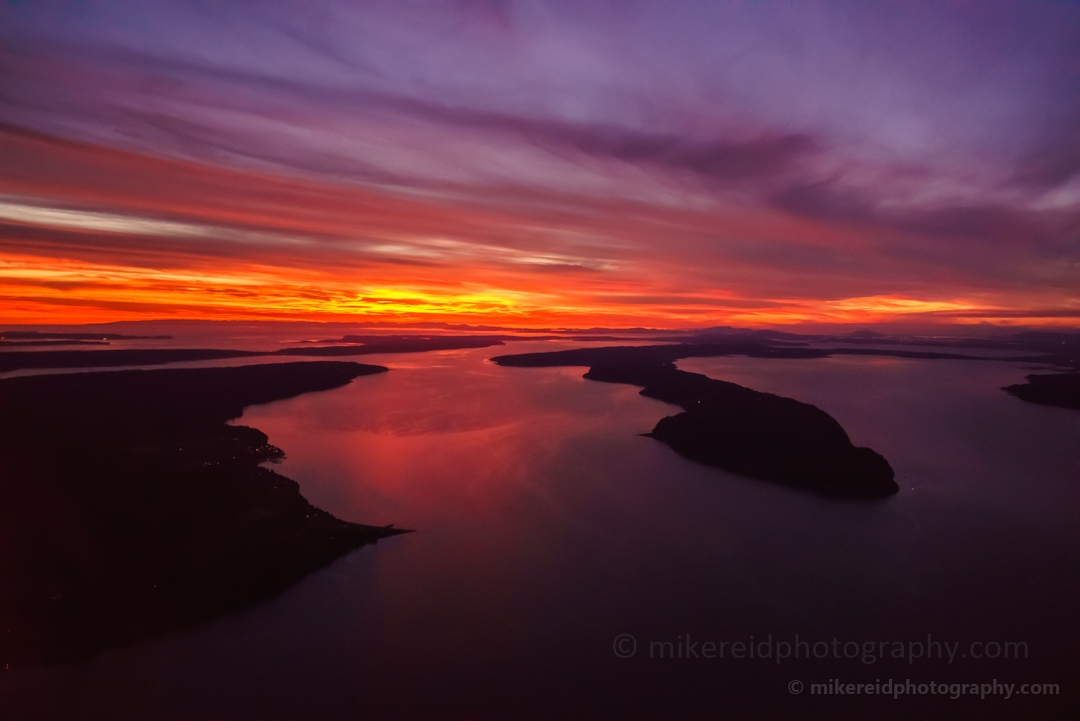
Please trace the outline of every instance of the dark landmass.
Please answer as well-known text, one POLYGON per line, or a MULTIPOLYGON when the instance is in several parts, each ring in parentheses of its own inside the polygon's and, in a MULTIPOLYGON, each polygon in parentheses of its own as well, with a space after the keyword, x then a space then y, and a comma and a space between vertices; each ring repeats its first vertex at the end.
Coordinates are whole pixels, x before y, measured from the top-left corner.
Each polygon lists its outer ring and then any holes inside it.
MULTIPOLYGON (((950 351, 977 350, 1007 351, 1032 355, 1015 355, 1006 359, 1014 361, 1047 363, 1080 369, 1080 333, 1073 331, 1031 331, 991 337, 891 336, 867 330, 840 335, 805 335, 766 330, 757 330, 730 328, 713 328, 691 332, 679 341, 688 344, 736 343, 765 344, 773 346, 797 344, 835 344, 938 347, 950 351)), ((939 355, 906 355, 871 348, 866 354, 933 359, 987 359, 987 356, 973 356, 944 352, 939 355)), ((858 354, 858 349, 834 348, 829 350, 830 354, 858 354)), ((990 359, 1003 360, 998 356, 990 359)))
POLYGON ((1064 373, 1044 375, 1026 375, 1027 383, 1008 386, 1002 389, 1010 394, 1029 402, 1080 410, 1080 373, 1064 373))
MULTIPOLYGON (((584 342, 628 342, 626 341, 649 342, 677 343, 689 340, 686 336, 677 335, 667 336, 656 336, 645 338, 629 336, 607 335, 571 335, 567 336, 554 336, 550 339, 557 340, 568 340, 584 342)), ((536 340, 539 338, 523 337, 518 337, 517 340, 536 340)))
MULTIPOLYGON (((1055 364, 1080 370, 1080 333, 1072 333, 1041 331, 1020 333, 1004 339, 983 341, 975 340, 966 341, 966 347, 971 347, 1034 352, 1039 355, 1024 357, 1020 360, 1055 364)), ((1009 360, 1018 360, 1016 357, 1009 360)))
POLYGON ((50 346, 62 346, 83 345, 106 346, 111 344, 108 341, 70 340, 0 340, 0 347, 27 347, 50 346))
MULTIPOLYGON (((797 334, 780 331, 722 327, 680 332, 638 328, 600 333, 561 331, 557 334, 492 334, 476 336, 504 340, 569 340, 587 342, 637 342, 655 344, 678 344, 687 348, 725 347, 733 350, 707 353, 711 355, 745 354, 755 357, 827 357, 833 355, 874 355, 933 360, 1004 360, 1061 365, 1080 369, 1080 333, 1064 331, 1030 331, 995 337, 891 336, 867 330, 838 335, 797 334), (815 354, 778 356, 763 349, 792 348, 812 348, 815 354), (1009 351, 1018 354, 1011 357, 976 355, 965 352, 972 350, 1009 351), (938 347, 942 351, 904 350, 903 346, 938 347), (892 348, 850 348, 842 345, 865 346, 869 345, 888 346, 892 348)), ((342 338, 299 342, 320 344, 374 342, 389 336, 367 336, 347 335, 342 338)))
MULTIPOLYGON (((966 354, 918 351, 891 350, 858 348, 833 348, 824 350, 827 356, 838 355, 867 355, 929 360, 986 360, 999 361, 1004 359, 999 357, 977 356, 966 354)), ((1011 358, 1006 360, 1015 360, 1011 358)))
MULTIPOLYGON (((570 340, 588 342, 596 341, 607 342, 626 341, 681 342, 687 340, 689 336, 681 335, 674 335, 644 338, 618 335, 584 335, 532 334, 524 335, 506 334, 492 335, 488 334, 477 336, 430 336, 430 338, 475 338, 478 345, 474 347, 484 347, 501 343, 495 342, 481 344, 481 340, 506 342, 507 341, 570 340)), ((416 336, 359 335, 346 335, 341 338, 291 341, 300 344, 377 344, 389 342, 395 339, 405 339, 418 338, 416 336)))
POLYGON ((358 343, 370 346, 402 346, 431 344, 435 347, 445 343, 447 348, 484 347, 502 344, 503 336, 483 335, 474 335, 470 336, 462 335, 451 336, 447 335, 432 335, 428 336, 412 335, 347 335, 342 337, 340 342, 347 343, 358 343))
POLYGON ((932 346, 956 350, 983 350, 1008 351, 1019 354, 1005 358, 998 356, 996 360, 1045 363, 1080 369, 1080 333, 1051 331, 1018 333, 1000 338, 919 338, 866 335, 824 338, 825 342, 836 342, 890 345, 909 345, 932 346), (1022 353, 1031 355, 1018 355, 1022 353))
POLYGON ((670 363, 683 358, 740 355, 758 358, 776 358, 799 359, 824 358, 836 355, 870 355, 922 359, 999 360, 961 354, 880 349, 850 348, 812 348, 801 345, 768 343, 736 340, 727 342, 637 346, 617 346, 502 356, 492 359, 501 365, 528 367, 575 365, 589 366, 630 357, 670 363))
POLYGON ((150 340, 170 339, 173 337, 166 335, 155 335, 151 336, 104 333, 70 333, 27 331, 0 331, 0 339, 29 339, 94 340, 150 340))
POLYGON ((258 429, 226 425, 247 406, 341 386, 359 376, 386 371, 384 367, 345 362, 298 362, 226 368, 137 370, 0 379, 0 621, 0 665, 76 660, 106 648, 120 646, 162 631, 190 625, 249 607, 284 590, 297 580, 362 545, 403 531, 344 522, 306 502, 295 482, 259 465, 283 456, 258 429))
POLYGON ((288 348, 274 352, 279 355, 332 356, 384 353, 402 353, 489 347, 504 344, 501 338, 489 336, 345 336, 339 341, 352 345, 288 348))
POLYGON ((680 344, 637 346, 615 346, 596 348, 588 348, 498 356, 490 360, 502 366, 530 367, 571 366, 590 366, 622 361, 628 359, 665 363, 671 363, 678 359, 692 357, 711 357, 729 355, 746 355, 755 357, 806 358, 822 358, 828 355, 827 351, 807 348, 774 347, 759 343, 733 343, 680 344))
POLYGON ((811 340, 815 337, 774 330, 760 329, 736 328, 729 326, 719 326, 690 332, 687 337, 687 341, 706 342, 736 338, 741 338, 763 340, 789 340, 802 341, 811 340))
MULTIPOLYGON (((672 362, 675 358, 714 353, 711 347, 648 346, 592 349, 493 357, 499 365, 524 367, 590 365, 586 379, 643 386, 642 395, 683 407, 685 412, 661 419, 649 435, 668 444, 677 452, 696 461, 755 478, 777 482, 829 495, 869 498, 890 496, 899 490, 889 463, 872 449, 855 447, 837 421, 815 406, 677 369, 672 362)), ((819 356, 802 354, 809 349, 770 349, 794 358, 819 356)))
POLYGON ((71 350, 0 352, 0 373, 23 369, 117 367, 238 358, 264 357, 277 355, 327 357, 354 356, 381 353, 405 353, 485 347, 504 344, 500 339, 488 337, 466 336, 433 336, 429 337, 383 336, 379 341, 355 345, 288 348, 272 351, 253 351, 210 349, 125 349, 85 351, 71 350))
POLYGON ((0 372, 26 369, 113 367, 211 360, 240 357, 253 357, 269 354, 244 351, 209 349, 112 349, 108 350, 57 350, 0 352, 0 372))

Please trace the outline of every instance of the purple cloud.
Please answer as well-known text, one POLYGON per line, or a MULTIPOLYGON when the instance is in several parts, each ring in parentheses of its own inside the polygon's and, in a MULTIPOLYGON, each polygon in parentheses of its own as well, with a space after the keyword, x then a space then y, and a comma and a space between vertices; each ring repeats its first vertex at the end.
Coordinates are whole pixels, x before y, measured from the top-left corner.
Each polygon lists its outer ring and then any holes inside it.
MULTIPOLYGON (((860 228, 878 247, 876 259, 856 262, 853 274, 876 268, 879 280, 902 258, 913 285, 919 258, 929 265, 960 266, 989 279, 1080 285, 1080 2, 835 2, 801 3, 739 2, 288 2, 22 2, 0 8, 0 122, 143 152, 362 183, 493 204, 504 189, 591 201, 628 200, 668 209, 746 207, 860 228)), ((777 238, 783 253, 821 271, 848 262, 829 251, 819 258, 792 238, 777 238)), ((704 236, 664 242, 710 247, 720 241, 704 236)), ((724 238, 730 255, 751 253, 735 238, 724 238)))

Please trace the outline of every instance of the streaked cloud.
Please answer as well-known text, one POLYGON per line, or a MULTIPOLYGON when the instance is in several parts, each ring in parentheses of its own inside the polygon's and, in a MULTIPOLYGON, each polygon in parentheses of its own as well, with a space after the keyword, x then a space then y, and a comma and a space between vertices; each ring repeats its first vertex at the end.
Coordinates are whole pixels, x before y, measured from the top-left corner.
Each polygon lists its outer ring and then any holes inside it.
MULTIPOLYGON (((642 2, 396 3, 164 2, 71 3, 44 1, 0 6, 0 121, 10 125, 0 136, 0 257, 87 264, 81 294, 99 282, 112 311, 144 292, 154 312, 263 314, 420 313, 529 317, 540 323, 660 324, 855 322, 920 317, 929 322, 975 321, 1075 323, 1080 296, 1080 6, 1075 3, 648 3, 642 2), (188 301, 171 294, 187 282, 188 301)), ((68 282, 60 276, 6 275, 23 317, 48 313, 49 284, 68 282)))

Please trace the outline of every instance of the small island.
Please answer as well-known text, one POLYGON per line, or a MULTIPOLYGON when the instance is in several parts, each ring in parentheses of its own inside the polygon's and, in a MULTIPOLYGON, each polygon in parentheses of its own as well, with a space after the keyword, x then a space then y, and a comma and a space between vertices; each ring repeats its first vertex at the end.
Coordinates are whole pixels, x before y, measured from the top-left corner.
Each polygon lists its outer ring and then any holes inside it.
POLYGON ((170 629, 188 626, 246 608, 285 590, 296 581, 358 547, 404 531, 347 522, 309 504, 295 482, 261 465, 284 455, 257 429, 227 424, 248 406, 342 386, 360 376, 385 372, 387 368, 348 362, 309 361, 222 368, 136 370, 23 377, 0 380, 0 565, 0 664, 7 666, 75 660, 170 629))
POLYGON ((1008 393, 1028 402, 1080 410, 1080 371, 1072 373, 1046 374, 1042 375, 1036 374, 1026 376, 1027 383, 1008 386, 1002 389, 1008 393))
POLYGON ((499 365, 525 367, 591 365, 584 377, 593 380, 643 386, 642 395, 683 407, 683 413, 661 419, 648 435, 666 443, 680 454, 695 461, 754 478, 781 483, 827 495, 860 498, 879 498, 898 493, 893 470, 883 457, 869 448, 855 447, 837 421, 813 405, 676 369, 670 358, 690 356, 713 349, 669 346, 644 346, 589 349, 495 357, 491 360, 499 365))

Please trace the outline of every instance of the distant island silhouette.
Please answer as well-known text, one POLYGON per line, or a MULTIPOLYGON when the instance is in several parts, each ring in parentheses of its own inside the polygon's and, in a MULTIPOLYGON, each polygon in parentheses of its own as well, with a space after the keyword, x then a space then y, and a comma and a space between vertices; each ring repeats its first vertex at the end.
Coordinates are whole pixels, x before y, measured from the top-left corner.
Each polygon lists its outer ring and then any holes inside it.
POLYGON ((1027 383, 1008 386, 1002 389, 1023 400, 1035 403, 1080 410, 1080 373, 1072 373, 1050 374, 1041 375, 1035 374, 1026 376, 1027 383))
POLYGON ((284 455, 257 429, 227 425, 248 406, 339 387, 362 375, 386 372, 387 368, 348 362, 314 361, 222 368, 135 370, 22 377, 0 380, 0 619, 0 665, 71 661, 166 630, 190 625, 246 608, 284 590, 300 578, 362 545, 405 531, 346 522, 306 502, 295 482, 259 465, 284 455))
POLYGON ((488 336, 370 336, 364 343, 338 346, 293 347, 272 351, 253 351, 218 349, 193 349, 189 348, 157 349, 59 350, 0 352, 0 373, 28 369, 63 368, 116 367, 142 365, 158 365, 167 363, 275 356, 331 357, 353 356, 382 353, 405 353, 487 347, 504 344, 500 338, 488 336))
POLYGON ((58 346, 107 346, 111 343, 107 341, 75 340, 59 340, 48 339, 44 340, 0 340, 0 348, 8 347, 10 348, 33 347, 58 346))
POLYGON ((501 337, 485 335, 421 336, 393 335, 395 336, 344 336, 341 341, 350 345, 290 348, 274 351, 278 355, 315 356, 340 356, 379 353, 403 353, 490 347, 505 344, 501 337))
MULTIPOLYGON (((878 498, 898 493, 893 470, 883 457, 869 448, 855 447, 837 421, 813 405, 676 369, 673 359, 701 355, 721 355, 723 348, 710 344, 708 345, 615 347, 500 356, 491 360, 502 366, 533 367, 579 365, 591 366, 584 378, 643 386, 642 395, 683 407, 683 413, 661 419, 648 435, 665 442, 680 454, 695 461, 754 478, 776 482, 834 496, 878 498)), ((788 357, 804 357, 810 349, 758 349, 762 352, 774 351, 788 357)))
MULTIPOLYGON (((954 360, 1032 362, 1080 370, 1080 333, 1030 332, 999 338, 967 338, 951 339, 884 336, 867 330, 845 335, 800 335, 775 331, 715 328, 680 336, 652 335, 647 340, 668 345, 635 346, 654 348, 652 357, 674 362, 677 358, 734 355, 763 358, 811 359, 843 355, 892 357, 923 360, 954 360), (1010 356, 959 353, 955 350, 1009 352, 1010 356), (822 344, 883 345, 889 348, 846 347, 842 345, 824 348, 822 344), (941 351, 905 350, 905 345, 941 347, 941 351)), ((532 334, 528 336, 499 333, 471 335, 345 335, 339 338, 289 341, 293 346, 271 351, 192 348, 137 348, 97 350, 0 351, 0 373, 18 370, 54 368, 101 368, 268 356, 344 357, 380 353, 398 353, 490 347, 518 340, 564 340, 613 342, 643 340, 626 336, 582 334, 532 334)), ((69 339, 64 344, 77 344, 79 338, 112 339, 161 339, 169 336, 128 336, 81 333, 46 334, 27 331, 0 331, 0 346, 54 345, 56 337, 69 339)), ((588 348, 561 352, 569 355, 605 350, 588 348)))
POLYGON ((157 336, 127 335, 111 333, 60 332, 23 331, 0 330, 0 347, 60 346, 110 345, 109 340, 154 340, 171 339, 171 336, 157 336))
POLYGON ((150 340, 171 339, 173 336, 163 335, 130 335, 114 333, 74 332, 56 332, 9 330, 0 330, 0 339, 33 340, 85 340, 96 341, 123 340, 150 340))

